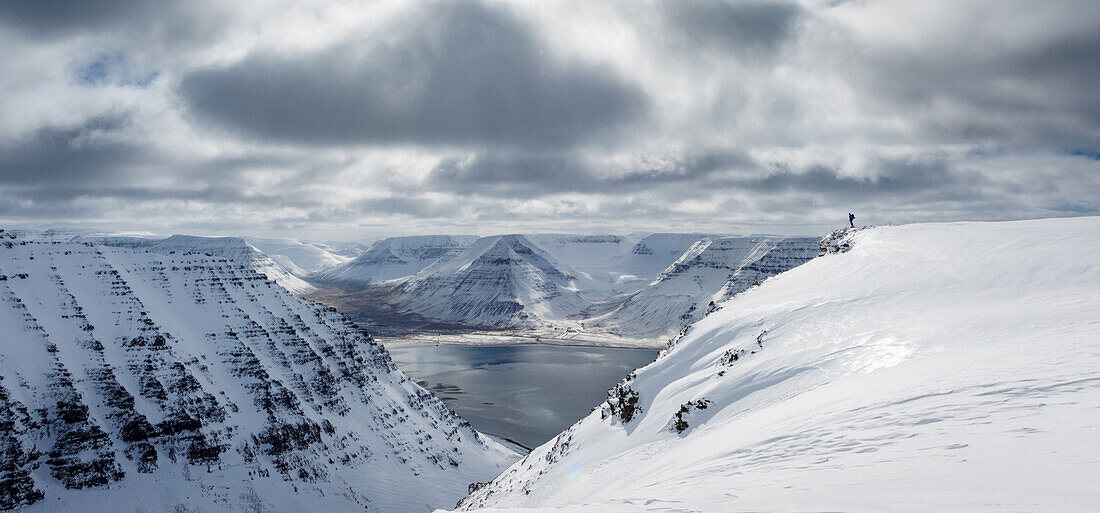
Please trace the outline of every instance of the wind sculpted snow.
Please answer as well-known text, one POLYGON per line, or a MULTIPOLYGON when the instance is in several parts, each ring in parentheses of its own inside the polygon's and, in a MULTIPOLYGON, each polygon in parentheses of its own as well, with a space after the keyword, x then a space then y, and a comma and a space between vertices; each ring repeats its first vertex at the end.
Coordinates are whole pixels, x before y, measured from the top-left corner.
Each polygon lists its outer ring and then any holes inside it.
POLYGON ((869 512, 1012 511, 1087 512, 1100 503, 1100 423, 1096 422, 1100 393, 1100 217, 994 223, 923 224, 852 231, 829 247, 844 247, 777 276, 721 304, 720 309, 690 327, 656 362, 639 370, 613 390, 602 406, 461 502, 462 510, 605 512, 668 511, 865 511, 869 512))

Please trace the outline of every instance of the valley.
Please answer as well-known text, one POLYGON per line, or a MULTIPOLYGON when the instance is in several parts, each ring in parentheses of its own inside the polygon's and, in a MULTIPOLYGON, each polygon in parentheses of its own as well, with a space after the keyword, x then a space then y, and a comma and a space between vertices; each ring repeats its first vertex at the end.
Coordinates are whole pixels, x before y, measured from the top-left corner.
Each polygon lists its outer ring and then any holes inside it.
POLYGON ((271 242, 268 249, 301 255, 267 254, 242 238, 166 237, 0 230, 0 428, 0 509, 163 511, 424 511, 456 507, 463 511, 667 511, 663 503, 682 504, 676 511, 796 510, 807 504, 857 510, 869 498, 884 511, 972 509, 971 494, 928 494, 907 480, 948 488, 958 481, 986 496, 1047 506, 1040 510, 1084 511, 1097 497, 1084 478, 1100 467, 1088 406, 1100 398, 1095 363, 1098 217, 995 223, 943 223, 839 230, 824 238, 695 235, 420 237, 444 249, 383 240, 384 251, 324 256, 330 244, 271 242), (371 265, 381 253, 385 272, 370 281, 340 282, 333 271, 371 265))

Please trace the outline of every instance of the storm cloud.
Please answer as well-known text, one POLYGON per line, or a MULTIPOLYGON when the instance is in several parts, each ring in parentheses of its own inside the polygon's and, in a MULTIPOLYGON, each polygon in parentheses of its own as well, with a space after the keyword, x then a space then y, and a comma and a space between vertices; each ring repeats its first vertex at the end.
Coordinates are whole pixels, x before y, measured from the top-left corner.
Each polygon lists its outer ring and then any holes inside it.
POLYGON ((0 0, 0 27, 14 30, 36 40, 62 40, 69 37, 102 36, 108 40, 122 39, 131 44, 139 42, 147 47, 152 42, 156 46, 192 43, 214 37, 223 32, 234 17, 230 8, 223 4, 206 0, 192 0, 185 2, 166 0, 101 0, 93 1, 67 0, 0 0))
POLYGON ((681 0, 664 0, 661 8, 671 27, 695 47, 712 45, 721 50, 734 53, 767 54, 774 52, 783 43, 795 36, 796 23, 804 11, 797 3, 786 1, 771 1, 681 0))
POLYGON ((116 140, 112 135, 128 122, 128 115, 111 115, 89 119, 77 126, 41 127, 28 136, 0 146, 0 184, 22 184, 33 183, 64 184, 82 180, 92 181, 121 175, 126 168, 141 163, 146 155, 142 147, 116 140))
POLYGON ((354 240, 414 233, 595 232, 660 230, 817 234, 846 221, 850 211, 869 224, 965 219, 1007 219, 1100 213, 1100 59, 1100 12, 1094 0, 970 2, 756 0, 462 1, 448 2, 289 0, 232 3, 111 0, 104 2, 0 2, 0 186, 0 225, 73 225, 110 229, 354 240))
POLYGON ((392 23, 386 30, 399 33, 384 40, 346 41, 301 55, 254 54, 228 66, 195 71, 181 79, 180 94, 202 118, 262 138, 316 144, 358 143, 376 145, 391 143, 542 147, 570 146, 596 137, 642 115, 646 104, 642 92, 607 69, 575 60, 560 59, 539 48, 529 29, 507 11, 473 2, 456 2, 422 8, 392 23))

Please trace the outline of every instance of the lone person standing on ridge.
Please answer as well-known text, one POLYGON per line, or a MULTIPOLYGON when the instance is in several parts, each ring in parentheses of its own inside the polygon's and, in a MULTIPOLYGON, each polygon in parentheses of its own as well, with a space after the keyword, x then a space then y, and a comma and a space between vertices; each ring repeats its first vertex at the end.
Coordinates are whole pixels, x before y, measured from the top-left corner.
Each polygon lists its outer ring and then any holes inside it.
POLYGON ((849 213, 849 221, 852 228, 854 228, 854 221, 855 217, 853 213, 849 213))

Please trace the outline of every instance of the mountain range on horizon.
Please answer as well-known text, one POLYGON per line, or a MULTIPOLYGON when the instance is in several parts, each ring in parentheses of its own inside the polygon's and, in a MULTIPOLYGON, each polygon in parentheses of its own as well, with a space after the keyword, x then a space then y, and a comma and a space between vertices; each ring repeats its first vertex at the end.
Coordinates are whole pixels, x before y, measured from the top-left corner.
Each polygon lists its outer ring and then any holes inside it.
POLYGON ((510 331, 551 340, 569 337, 570 343, 658 347, 683 326, 701 317, 711 301, 724 299, 769 276, 799 264, 817 253, 817 238, 680 233, 615 235, 517 234, 482 237, 445 235, 392 237, 376 241, 370 247, 297 241, 293 239, 260 239, 233 237, 168 236, 43 231, 23 233, 27 237, 43 237, 141 249, 157 253, 192 252, 223 257, 259 271, 290 291, 333 306, 385 334, 429 330, 451 332, 474 330, 510 331))

